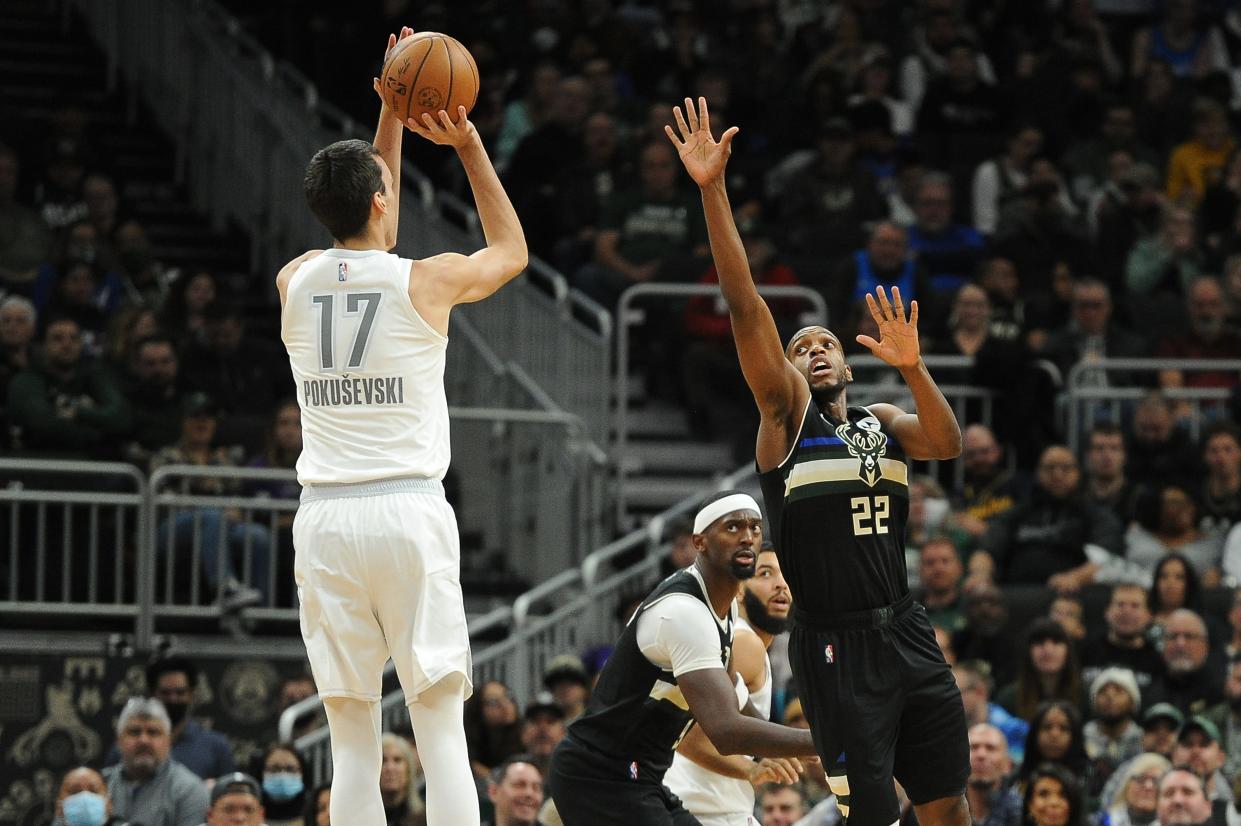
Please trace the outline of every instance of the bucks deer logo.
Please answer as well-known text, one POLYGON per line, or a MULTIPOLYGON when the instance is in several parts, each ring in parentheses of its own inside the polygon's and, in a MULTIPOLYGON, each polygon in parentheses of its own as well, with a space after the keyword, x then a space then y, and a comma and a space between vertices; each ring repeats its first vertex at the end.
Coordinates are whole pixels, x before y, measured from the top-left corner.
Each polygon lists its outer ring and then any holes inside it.
POLYGON ((836 434, 847 446, 851 455, 858 458, 860 462, 858 476, 872 488, 882 475, 879 460, 885 455, 887 446, 887 436, 881 431, 879 421, 871 416, 855 423, 845 422, 836 428, 836 434))

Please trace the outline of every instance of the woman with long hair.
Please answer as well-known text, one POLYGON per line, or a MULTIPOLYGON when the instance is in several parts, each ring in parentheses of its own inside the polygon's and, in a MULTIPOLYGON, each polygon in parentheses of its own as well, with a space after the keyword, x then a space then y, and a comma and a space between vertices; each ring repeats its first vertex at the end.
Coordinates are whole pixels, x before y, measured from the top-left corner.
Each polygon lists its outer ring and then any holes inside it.
POLYGON ((1148 599, 1152 620, 1148 635, 1157 647, 1162 639, 1164 624, 1170 614, 1177 609, 1186 608, 1202 614, 1201 584, 1198 575, 1186 557, 1176 552, 1166 554, 1155 567, 1148 599))
POLYGON ((380 786, 387 826, 420 826, 425 823, 425 807, 420 790, 421 765, 413 748, 407 740, 389 731, 382 736, 382 764, 380 778, 380 786))
POLYGON ((306 807, 305 764, 302 755, 290 744, 277 743, 267 747, 255 760, 252 774, 260 779, 266 826, 298 826, 302 823, 306 807))
POLYGON ((520 738, 520 724, 517 707, 510 690, 503 682, 492 680, 483 684, 465 704, 464 713, 464 723, 468 749, 472 766, 481 788, 485 788, 490 772, 506 758, 523 750, 520 738))
POLYGON ((1026 739, 1023 762, 1019 774, 1020 780, 1028 787, 1033 775, 1039 767, 1051 763, 1063 768, 1072 775, 1084 780, 1088 771, 1088 758, 1085 748, 1082 718, 1076 706, 1060 699, 1040 704, 1030 719, 1030 728, 1026 739))
POLYGON ((1111 801, 1105 801, 1106 808, 1100 812, 1098 826, 1147 826, 1155 821, 1159 779, 1171 768, 1170 762, 1160 754, 1148 752, 1136 757, 1122 768, 1123 773, 1116 794, 1111 801))
POLYGON ((1077 653, 1064 628, 1050 617, 1038 617, 1028 627, 1022 658, 1019 663, 1017 680, 998 691, 996 702, 1012 713, 1024 719, 1030 720, 1039 704, 1051 700, 1063 700, 1078 709, 1084 707, 1081 674, 1077 653))
POLYGON ((1083 826, 1083 811, 1084 807, 1081 786, 1074 774, 1057 764, 1045 763, 1033 769, 1028 780, 1023 803, 1023 823, 1027 826, 1083 826))

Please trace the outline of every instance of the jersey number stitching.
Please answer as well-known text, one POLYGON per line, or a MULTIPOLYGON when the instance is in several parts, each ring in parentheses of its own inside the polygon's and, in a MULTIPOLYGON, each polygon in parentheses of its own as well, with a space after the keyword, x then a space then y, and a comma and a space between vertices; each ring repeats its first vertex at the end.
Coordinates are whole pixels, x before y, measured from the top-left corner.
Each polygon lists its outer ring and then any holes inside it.
POLYGON ((876 534, 888 534, 888 526, 886 522, 889 516, 889 495, 878 495, 873 497, 867 496, 853 497, 850 501, 855 536, 862 536, 876 534))
MULTIPOLYGON (((345 308, 342 315, 349 317, 361 315, 350 350, 345 370, 358 370, 363 367, 369 347, 369 342, 383 293, 379 292, 350 292, 345 294, 345 308)), ((335 294, 320 294, 311 296, 311 301, 319 315, 320 327, 319 357, 321 371, 332 371, 336 370, 335 341, 335 294)))

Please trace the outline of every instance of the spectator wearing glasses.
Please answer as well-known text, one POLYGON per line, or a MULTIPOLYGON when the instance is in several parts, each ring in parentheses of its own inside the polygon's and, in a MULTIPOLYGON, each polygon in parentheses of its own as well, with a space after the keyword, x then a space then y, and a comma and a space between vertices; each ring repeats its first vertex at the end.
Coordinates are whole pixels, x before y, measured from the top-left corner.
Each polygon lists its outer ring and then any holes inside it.
POLYGON ((1116 794, 1110 799, 1104 798, 1105 809, 1101 811, 1098 826, 1147 826, 1155 821, 1160 778, 1172 767, 1169 761, 1161 755, 1149 752, 1140 755, 1128 763, 1126 768, 1116 771, 1119 778, 1116 794))
MULTIPOLYGON (((1145 343, 1140 337, 1115 325, 1112 318, 1113 305, 1110 290, 1104 282, 1091 278, 1080 278, 1074 282, 1071 294, 1071 316, 1068 324, 1050 334, 1043 354, 1059 367, 1066 380, 1071 369, 1079 364, 1089 364, 1104 358, 1138 358, 1148 354, 1145 343)), ((1088 372, 1087 380, 1093 386, 1130 386, 1133 379, 1126 375, 1097 370, 1088 372)))
POLYGON ((1201 616, 1189 609, 1177 609, 1170 614, 1164 625, 1162 654, 1166 671, 1153 683, 1149 698, 1150 702, 1169 702, 1186 714, 1197 714, 1222 701, 1224 696, 1221 666, 1212 662, 1207 627, 1201 616))

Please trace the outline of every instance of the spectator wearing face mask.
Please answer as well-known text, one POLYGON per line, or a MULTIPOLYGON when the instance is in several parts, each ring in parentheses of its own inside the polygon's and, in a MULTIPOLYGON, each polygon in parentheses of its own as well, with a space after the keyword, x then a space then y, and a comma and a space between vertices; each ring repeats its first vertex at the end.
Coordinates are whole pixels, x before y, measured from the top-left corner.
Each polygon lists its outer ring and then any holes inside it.
POLYGON ((78 767, 68 771, 62 780, 56 802, 56 815, 50 826, 136 826, 123 819, 112 816, 111 802, 108 797, 106 784, 102 776, 96 770, 86 767, 78 767))
POLYGON ((274 744, 267 747, 255 762, 255 777, 261 779, 261 801, 266 817, 266 826, 302 826, 306 804, 305 769, 303 757, 291 744, 274 744))

